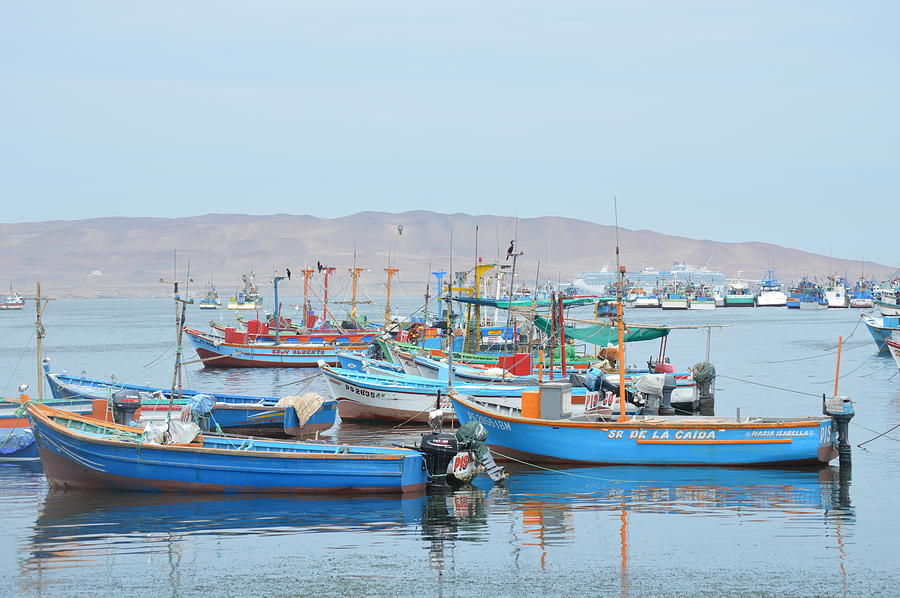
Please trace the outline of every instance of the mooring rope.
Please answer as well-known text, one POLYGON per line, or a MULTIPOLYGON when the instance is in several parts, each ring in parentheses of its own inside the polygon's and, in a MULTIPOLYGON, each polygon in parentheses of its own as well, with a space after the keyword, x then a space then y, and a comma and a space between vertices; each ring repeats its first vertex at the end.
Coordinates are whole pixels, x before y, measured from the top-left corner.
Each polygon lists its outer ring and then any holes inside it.
POLYGON ((900 423, 883 432, 879 433, 877 431, 862 425, 856 422, 850 422, 856 426, 862 428, 870 432, 878 434, 876 436, 857 445, 857 447, 861 447, 865 444, 883 436, 887 438, 896 442, 900 442, 900 439, 895 438, 891 436, 887 436, 888 433, 900 427, 900 423))
POLYGON ((738 378, 731 377, 720 374, 716 377, 742 382, 749 384, 756 385, 778 390, 819 398, 821 398, 821 393, 811 393, 803 391, 761 383, 738 378))

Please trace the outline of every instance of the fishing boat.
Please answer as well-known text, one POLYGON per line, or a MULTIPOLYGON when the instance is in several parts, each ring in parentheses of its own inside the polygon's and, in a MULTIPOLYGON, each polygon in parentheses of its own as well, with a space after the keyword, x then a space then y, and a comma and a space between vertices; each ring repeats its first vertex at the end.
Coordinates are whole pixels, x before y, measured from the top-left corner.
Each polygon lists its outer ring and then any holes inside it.
POLYGON ((45 475, 51 487, 69 489, 219 493, 412 492, 424 490, 427 475, 421 453, 407 449, 238 438, 200 434, 198 429, 185 428, 178 436, 170 427, 166 433, 180 441, 169 444, 153 442, 144 429, 103 422, 71 414, 35 403, 26 408, 35 434, 45 475))
POLYGON ((488 443, 495 457, 522 459, 533 462, 627 465, 806 465, 826 463, 838 456, 832 417, 782 418, 755 417, 742 419, 714 417, 638 415, 620 421, 608 415, 569 415, 553 418, 523 416, 522 409, 504 407, 486 400, 473 399, 455 391, 448 396, 460 422, 477 421, 486 427, 490 433, 488 443))
MULTIPOLYGON (((573 407, 573 387, 565 381, 542 384, 538 392, 523 396, 520 405, 510 407, 488 400, 466 396, 463 392, 451 391, 448 396, 460 423, 479 422, 489 431, 488 443, 496 457, 542 462, 630 465, 804 465, 828 462, 840 453, 848 458, 847 427, 853 415, 852 403, 844 396, 823 401, 823 411, 832 417, 784 418, 752 417, 678 416, 665 399, 665 394, 650 389, 639 414, 630 416, 622 410, 611 409, 601 404, 578 412, 573 407)), ((623 319, 621 297, 618 297, 616 325, 619 338, 620 405, 624 405, 627 392, 624 382, 625 323, 623 319)), ((714 387, 715 370, 710 363, 700 363, 693 368, 698 396, 709 397, 714 387)))
MULTIPOLYGON (((146 419, 154 419, 153 414, 165 416, 171 408, 174 412, 172 417, 180 418, 185 410, 189 409, 193 398, 202 395, 209 397, 212 407, 209 416, 209 427, 214 430, 219 429, 223 432, 272 436, 309 436, 332 427, 336 421, 337 403, 330 399, 315 405, 301 405, 295 400, 264 396, 250 396, 182 389, 180 398, 172 398, 172 389, 119 383, 53 373, 45 365, 45 375, 54 398, 59 401, 84 401, 89 404, 99 400, 102 404, 100 418, 108 405, 115 406, 117 397, 130 404, 146 419)), ((81 412, 94 413, 96 409, 81 412)))
POLYGON ((649 291, 636 296, 632 307, 637 308, 657 308, 661 306, 661 302, 660 298, 655 291, 649 291))
POLYGON ((262 307, 262 298, 256 285, 255 279, 257 275, 252 271, 242 275, 242 283, 243 287, 236 292, 230 299, 226 307, 231 310, 256 310, 262 307))
POLYGON ((875 294, 874 302, 875 306, 883 316, 900 316, 900 294, 896 281, 892 281, 889 286, 880 288, 875 294))
POLYGON ((724 302, 724 307, 755 307, 755 298, 750 289, 749 284, 745 281, 740 279, 730 280, 725 287, 724 302))
POLYGON ((224 339, 208 335, 196 330, 186 328, 184 332, 188 336, 205 368, 249 367, 260 368, 291 368, 316 367, 319 360, 334 365, 339 364, 338 351, 367 351, 368 343, 352 343, 348 337, 340 337, 336 343, 315 342, 303 343, 289 340, 282 342, 252 342, 243 340, 242 333, 227 331, 224 339))
POLYGON ((221 305, 221 300, 220 300, 216 289, 212 282, 207 284, 206 292, 204 298, 199 301, 198 304, 199 309, 212 310, 218 309, 221 305))
POLYGON ((6 297, 0 300, 0 310, 22 310, 25 304, 25 300, 22 295, 15 291, 11 284, 9 291, 6 297))
POLYGON ((290 318, 280 317, 278 326, 273 316, 265 321, 254 319, 245 321, 241 320, 232 326, 210 320, 211 329, 207 336, 224 340, 227 335, 229 339, 257 343, 274 343, 276 339, 276 328, 279 343, 324 344, 370 343, 374 341, 377 332, 372 329, 319 328, 311 329, 302 327, 294 323, 290 318))
POLYGON ((888 352, 888 348, 886 340, 891 338, 893 332, 900 332, 900 317, 896 316, 888 316, 876 317, 869 315, 861 314, 863 321, 873 338, 875 342, 879 352, 888 352))
POLYGON ((689 302, 688 297, 684 290, 683 286, 676 283, 671 283, 664 288, 660 295, 660 307, 664 310, 687 310, 689 302))
POLYGON ((850 303, 845 279, 832 276, 828 278, 828 283, 825 289, 825 299, 828 308, 848 308, 850 303))
POLYGON ((715 296, 711 288, 708 285, 703 284, 693 287, 693 291, 690 296, 689 307, 690 310, 711 310, 716 309, 717 305, 715 296))
POLYGON ((826 309, 827 305, 822 288, 812 280, 811 282, 805 273, 795 287, 791 288, 786 302, 788 308, 792 309, 813 310, 826 309))
POLYGON ((782 290, 782 282, 775 277, 773 269, 769 269, 766 274, 766 278, 760 282, 760 287, 756 299, 756 305, 760 307, 785 307, 787 304, 787 296, 782 290))
POLYGON ((865 309, 874 307, 874 303, 873 284, 863 276, 856 282, 853 290, 850 294, 849 305, 852 308, 863 308, 865 309))

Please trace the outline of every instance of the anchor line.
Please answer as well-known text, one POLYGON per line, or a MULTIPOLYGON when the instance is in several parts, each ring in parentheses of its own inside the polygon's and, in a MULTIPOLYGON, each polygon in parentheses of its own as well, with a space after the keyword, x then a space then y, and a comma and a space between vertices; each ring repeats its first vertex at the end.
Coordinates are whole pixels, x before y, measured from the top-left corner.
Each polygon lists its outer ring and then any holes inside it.
MULTIPOLYGON (((881 437, 885 437, 896 442, 900 442, 900 440, 890 436, 887 436, 888 433, 900 427, 900 422, 887 430, 883 432, 879 433, 874 437, 861 443, 857 444, 857 447, 861 447, 866 444, 881 437)), ((859 424, 853 424, 858 426, 871 432, 878 432, 866 427, 859 424)))
POLYGON ((821 398, 821 393, 812 393, 781 387, 760 383, 738 378, 736 378, 718 374, 717 377, 742 382, 749 384, 761 386, 778 390, 819 398, 821 398))

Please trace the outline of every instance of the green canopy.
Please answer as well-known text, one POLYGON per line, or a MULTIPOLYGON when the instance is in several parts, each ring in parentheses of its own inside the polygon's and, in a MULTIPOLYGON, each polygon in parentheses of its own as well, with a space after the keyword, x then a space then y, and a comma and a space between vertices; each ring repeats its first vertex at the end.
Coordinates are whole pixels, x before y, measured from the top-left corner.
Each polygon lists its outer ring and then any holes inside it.
MULTIPOLYGON (((591 344, 604 346, 617 343, 618 337, 617 327, 609 325, 596 325, 576 328, 565 327, 566 338, 573 338, 591 344)), ((656 339, 668 335, 670 328, 662 327, 636 328, 626 332, 624 336, 625 342, 635 342, 656 339)), ((549 320, 540 316, 536 316, 534 321, 537 328, 549 335, 552 327, 549 320)))

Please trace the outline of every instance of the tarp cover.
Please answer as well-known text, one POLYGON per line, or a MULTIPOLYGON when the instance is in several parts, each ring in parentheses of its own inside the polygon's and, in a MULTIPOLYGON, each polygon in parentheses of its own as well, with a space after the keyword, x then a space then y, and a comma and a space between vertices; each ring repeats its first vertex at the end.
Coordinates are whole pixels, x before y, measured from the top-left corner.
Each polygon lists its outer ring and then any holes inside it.
POLYGON ((298 419, 299 425, 304 425, 312 415, 320 409, 325 401, 323 397, 315 393, 310 392, 300 396, 291 396, 281 397, 274 407, 286 408, 290 407, 294 409, 298 419))
POLYGON ((215 405, 215 397, 208 394, 197 394, 190 398, 188 405, 192 414, 203 416, 208 415, 213 409, 215 405))
MULTIPOLYGON (((618 337, 617 327, 609 325, 596 325, 576 328, 565 327, 566 338, 571 338, 595 345, 605 345, 617 343, 618 337)), ((625 342, 635 342, 656 339, 668 335, 670 329, 666 327, 655 327, 651 328, 635 328, 625 333, 624 338, 625 342)), ((545 318, 538 316, 534 319, 536 327, 546 334, 550 334, 552 329, 551 322, 545 318)))
POLYGON ((192 442, 200 433, 200 428, 196 423, 190 422, 184 422, 174 419, 169 420, 153 421, 147 422, 144 429, 143 442, 150 444, 184 444, 192 442))
POLYGON ((471 420, 460 427, 455 434, 461 448, 465 447, 471 450, 475 455, 479 464, 487 452, 488 448, 485 442, 488 436, 488 430, 479 422, 471 420))
POLYGON ((10 454, 26 448, 34 443, 34 436, 31 428, 13 428, 9 429, 0 429, 0 454, 10 454))

